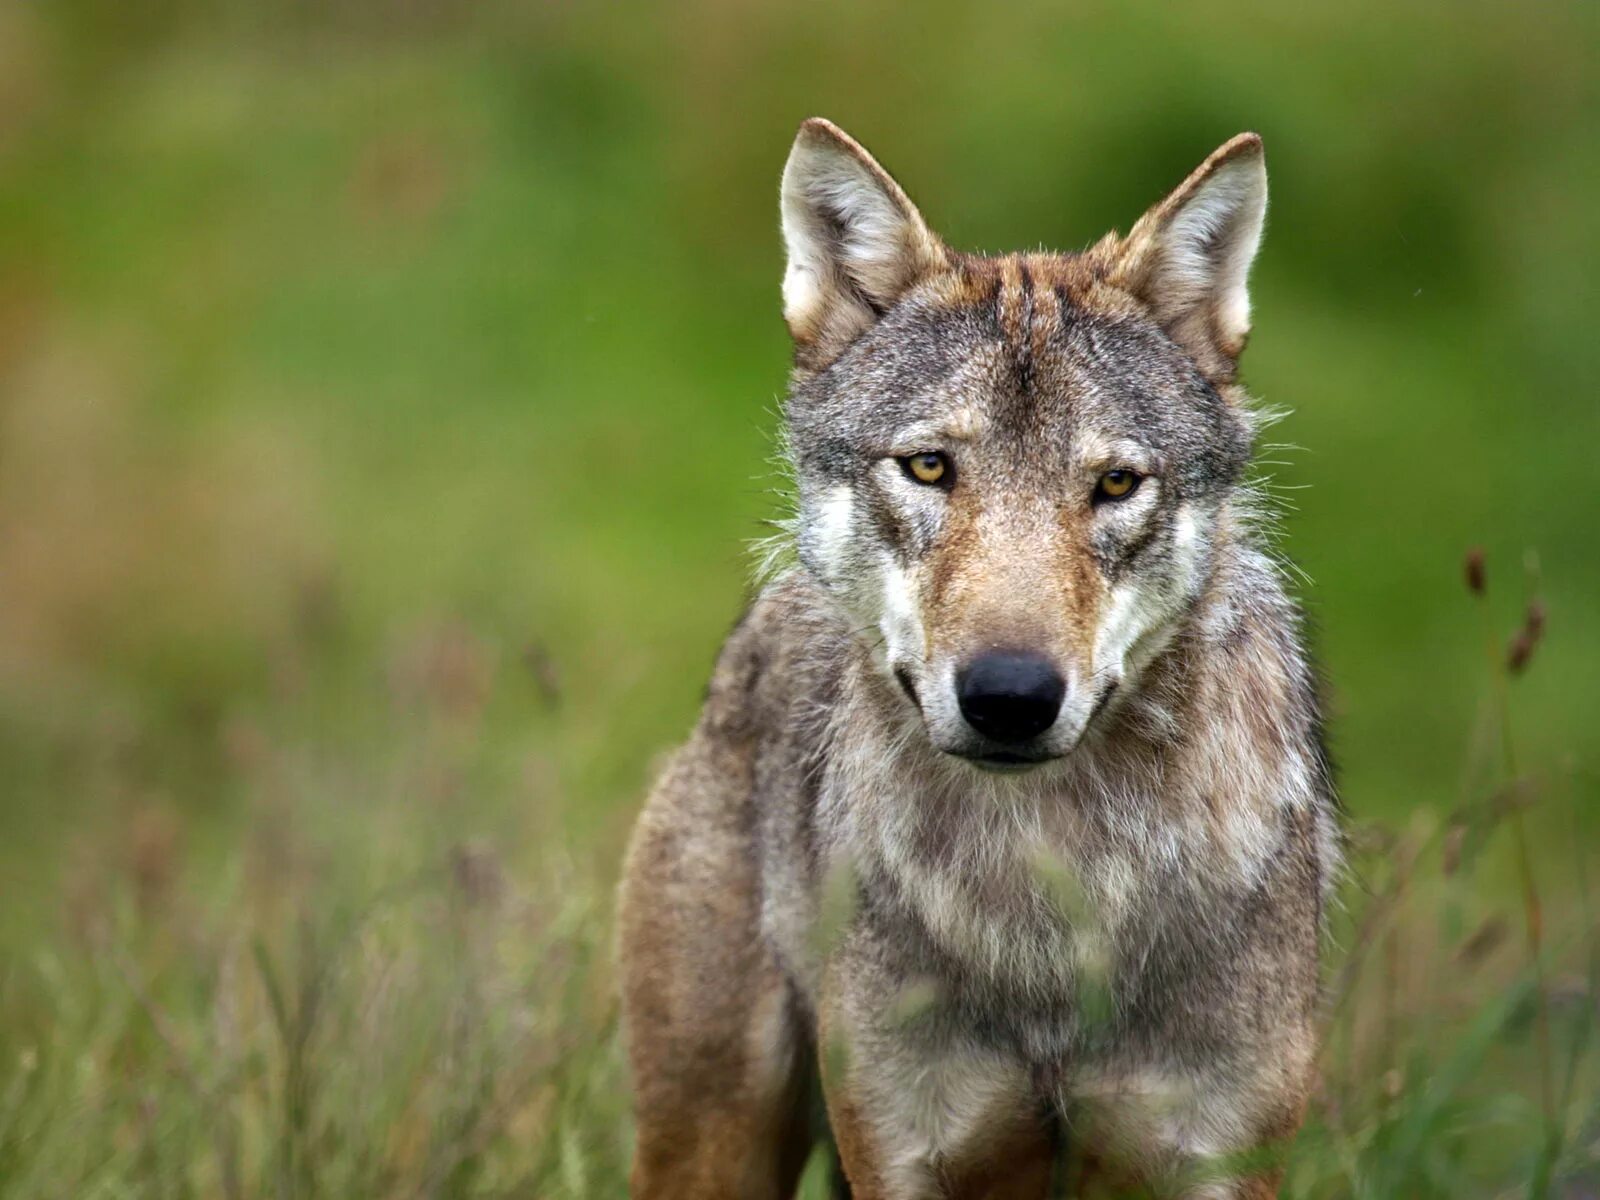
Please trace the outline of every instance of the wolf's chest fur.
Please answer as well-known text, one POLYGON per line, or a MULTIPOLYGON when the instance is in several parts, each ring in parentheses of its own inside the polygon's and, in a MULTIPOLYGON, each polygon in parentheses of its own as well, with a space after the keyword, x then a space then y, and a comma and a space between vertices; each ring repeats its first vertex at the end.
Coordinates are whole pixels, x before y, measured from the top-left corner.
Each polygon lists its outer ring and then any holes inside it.
MULTIPOLYGON (((1183 639, 1154 664, 1142 691, 1103 717, 1093 736, 1062 768, 1017 779, 985 776, 932 751, 916 736, 915 715, 854 641, 825 597, 799 579, 778 585, 753 615, 744 636, 769 642, 760 655, 780 682, 747 712, 761 722, 760 819, 766 933, 805 986, 816 979, 843 908, 877 928, 911 991, 940 975, 952 975, 973 1002, 1000 1012, 1036 1008, 1070 1024, 1087 988, 1124 1007, 1183 978, 1191 962, 1214 964, 1225 956, 1242 912, 1269 892, 1321 894, 1334 853, 1332 820, 1319 794, 1323 769, 1316 757, 1310 679, 1295 650, 1288 605, 1258 553, 1238 547, 1218 576, 1240 595, 1214 594, 1191 616, 1183 639)), ((1061 1044, 1073 1031, 1061 1027, 1033 1038, 1061 1044)))

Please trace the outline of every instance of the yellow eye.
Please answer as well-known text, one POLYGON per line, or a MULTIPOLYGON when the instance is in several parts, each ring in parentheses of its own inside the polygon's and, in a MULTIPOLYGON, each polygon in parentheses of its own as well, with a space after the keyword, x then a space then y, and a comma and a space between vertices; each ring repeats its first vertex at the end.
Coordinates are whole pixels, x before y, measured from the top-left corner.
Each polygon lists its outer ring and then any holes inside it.
POLYGON ((1119 500, 1131 495, 1137 488, 1141 477, 1131 470, 1116 469, 1105 473, 1098 480, 1095 499, 1119 500))
POLYGON ((917 482, 930 485, 945 483, 950 472, 948 462, 943 454, 935 452, 925 452, 901 459, 901 465, 908 475, 917 482))

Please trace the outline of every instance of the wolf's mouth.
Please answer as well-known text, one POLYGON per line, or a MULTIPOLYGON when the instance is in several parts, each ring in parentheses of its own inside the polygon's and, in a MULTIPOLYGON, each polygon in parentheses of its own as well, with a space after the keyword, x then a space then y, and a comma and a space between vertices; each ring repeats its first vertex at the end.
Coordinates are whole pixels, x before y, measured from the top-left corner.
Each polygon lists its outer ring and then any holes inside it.
POLYGON ((1098 718, 1107 707, 1118 689, 1120 680, 1112 679, 1100 694, 1088 719, 1085 723, 1086 728, 1098 718))
POLYGON ((916 708, 921 712, 921 702, 914 684, 908 671, 902 666, 896 666, 893 671, 893 677, 902 690, 916 708))
POLYGON ((997 773, 1014 773, 1026 771, 1052 761, 1059 756, 1051 755, 1030 756, 1007 751, 996 751, 985 754, 960 756, 981 769, 997 773))

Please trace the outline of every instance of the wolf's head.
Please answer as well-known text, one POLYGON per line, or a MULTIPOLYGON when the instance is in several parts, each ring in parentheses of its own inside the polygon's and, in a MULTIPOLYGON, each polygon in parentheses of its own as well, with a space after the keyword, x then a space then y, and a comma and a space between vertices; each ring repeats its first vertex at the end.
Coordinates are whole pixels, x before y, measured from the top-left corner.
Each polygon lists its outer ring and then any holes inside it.
POLYGON ((1226 143, 1121 238, 1111 234, 1085 253, 975 257, 950 250, 931 232, 904 192, 861 146, 825 120, 803 124, 783 174, 781 208, 788 260, 783 285, 785 317, 796 343, 796 371, 785 413, 799 496, 797 539, 802 565, 839 599, 874 645, 878 663, 916 709, 934 747, 993 769, 1021 769, 1070 753, 1103 710, 1138 687, 1141 669, 1165 646, 1206 585, 1219 528, 1249 457, 1252 424, 1232 383, 1249 328, 1247 276, 1263 227, 1267 183, 1260 139, 1245 133, 1226 143))

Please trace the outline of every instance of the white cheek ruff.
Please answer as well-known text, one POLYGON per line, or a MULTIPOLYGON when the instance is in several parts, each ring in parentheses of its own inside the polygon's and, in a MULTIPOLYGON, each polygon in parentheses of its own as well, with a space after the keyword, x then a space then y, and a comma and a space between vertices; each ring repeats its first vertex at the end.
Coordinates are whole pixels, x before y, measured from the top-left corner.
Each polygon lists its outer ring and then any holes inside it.
POLYGON ((1140 671, 1164 641, 1148 636, 1179 614, 1183 601, 1200 589, 1204 571, 1204 546, 1198 517, 1191 506, 1180 506, 1174 521, 1170 573, 1157 578, 1144 578, 1137 573, 1114 587, 1096 638, 1094 668, 1097 674, 1106 673, 1123 679, 1140 671))
POLYGON ((829 489, 817 503, 814 518, 805 528, 805 542, 815 568, 830 582, 837 582, 849 572, 855 508, 854 490, 848 484, 838 484, 829 489))
POLYGON ((901 665, 909 660, 921 664, 924 638, 922 621, 911 579, 898 564, 891 562, 884 569, 883 603, 880 627, 884 636, 886 656, 891 665, 901 665))
POLYGON ((1199 522, 1191 506, 1186 505, 1179 508, 1175 521, 1173 544, 1174 562, 1182 591, 1186 594, 1191 594, 1200 587, 1204 555, 1199 522))
POLYGON ((892 549, 858 522, 855 490, 848 484, 835 484, 822 493, 811 506, 809 517, 802 522, 803 559, 843 604, 864 631, 876 628, 881 635, 872 648, 874 657, 882 667, 908 666, 920 675, 923 644, 923 628, 913 579, 899 564, 892 549))

